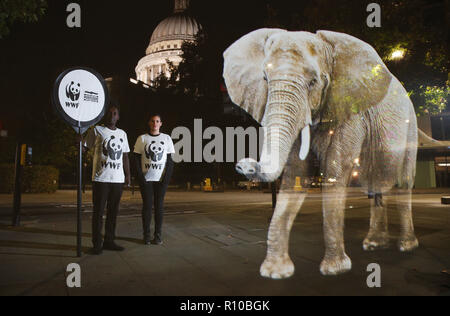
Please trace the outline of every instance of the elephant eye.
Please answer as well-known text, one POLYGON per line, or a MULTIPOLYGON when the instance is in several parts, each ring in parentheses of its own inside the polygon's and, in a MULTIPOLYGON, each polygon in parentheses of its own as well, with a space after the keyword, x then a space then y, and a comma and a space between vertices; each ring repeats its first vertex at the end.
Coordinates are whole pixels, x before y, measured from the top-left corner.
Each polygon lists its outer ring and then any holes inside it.
POLYGON ((309 85, 309 87, 310 89, 314 87, 317 83, 318 82, 317 79, 313 79, 313 81, 312 79, 309 85))

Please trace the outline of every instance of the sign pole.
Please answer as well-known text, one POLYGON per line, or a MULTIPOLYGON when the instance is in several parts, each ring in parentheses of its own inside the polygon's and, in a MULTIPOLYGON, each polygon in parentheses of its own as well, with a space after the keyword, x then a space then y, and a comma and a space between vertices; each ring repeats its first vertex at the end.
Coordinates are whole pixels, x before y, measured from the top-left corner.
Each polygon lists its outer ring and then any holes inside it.
POLYGON ((77 191, 78 189, 77 196, 77 255, 78 257, 82 257, 82 141, 81 134, 82 136, 81 127, 79 124, 79 150, 78 173, 78 186, 77 191))
POLYGON ((109 102, 109 95, 107 86, 102 76, 94 70, 84 67, 76 67, 67 70, 60 74, 56 80, 53 90, 52 96, 53 106, 58 116, 72 127, 79 136, 78 151, 77 178, 77 256, 82 257, 82 198, 83 176, 83 153, 82 136, 91 126, 95 126, 104 116, 109 102))
POLYGON ((24 162, 24 158, 25 153, 23 149, 24 145, 20 142, 17 144, 16 153, 15 176, 14 200, 13 207, 13 213, 12 226, 16 227, 20 226, 21 212, 20 213, 21 207, 21 186, 23 171, 24 162))

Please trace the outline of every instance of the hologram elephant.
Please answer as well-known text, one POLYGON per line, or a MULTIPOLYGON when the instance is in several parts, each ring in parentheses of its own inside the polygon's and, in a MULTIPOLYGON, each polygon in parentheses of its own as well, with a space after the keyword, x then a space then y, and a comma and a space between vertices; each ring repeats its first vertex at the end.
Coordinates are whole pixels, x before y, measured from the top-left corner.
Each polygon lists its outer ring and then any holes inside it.
POLYGON ((227 49, 224 55, 224 77, 231 99, 265 127, 267 132, 262 148, 260 160, 244 159, 237 164, 236 170, 251 179, 267 182, 275 181, 283 174, 283 183, 269 230, 267 256, 261 267, 261 275, 275 279, 287 278, 293 275, 294 267, 288 252, 290 230, 305 198, 305 194, 291 192, 296 175, 304 171, 306 159, 311 149, 320 161, 320 167, 328 186, 323 186, 323 203, 325 255, 319 269, 323 275, 336 275, 351 270, 352 262, 345 252, 344 239, 344 213, 347 188, 355 166, 360 165, 360 180, 371 198, 371 213, 370 230, 362 245, 366 251, 387 247, 389 242, 386 205, 382 195, 394 187, 401 219, 401 234, 398 244, 400 251, 411 251, 418 247, 412 220, 411 195, 415 175, 418 135, 416 115, 408 95, 401 83, 390 72, 372 46, 350 35, 328 31, 319 31, 315 34, 307 32, 290 32, 279 29, 260 29, 244 36, 227 49), (406 195, 406 204, 401 198, 406 195))

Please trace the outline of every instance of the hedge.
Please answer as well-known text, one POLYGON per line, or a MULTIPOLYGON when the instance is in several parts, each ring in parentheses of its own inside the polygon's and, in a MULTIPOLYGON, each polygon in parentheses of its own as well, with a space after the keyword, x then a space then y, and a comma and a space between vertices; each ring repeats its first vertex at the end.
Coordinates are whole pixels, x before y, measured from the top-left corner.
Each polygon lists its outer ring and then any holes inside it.
MULTIPOLYGON (((34 166, 25 166, 22 181, 22 192, 27 193, 54 193, 58 188, 59 172, 56 168, 49 166, 41 166, 38 165, 34 166)), ((0 193, 14 193, 14 186, 15 166, 11 164, 0 164, 0 193)))

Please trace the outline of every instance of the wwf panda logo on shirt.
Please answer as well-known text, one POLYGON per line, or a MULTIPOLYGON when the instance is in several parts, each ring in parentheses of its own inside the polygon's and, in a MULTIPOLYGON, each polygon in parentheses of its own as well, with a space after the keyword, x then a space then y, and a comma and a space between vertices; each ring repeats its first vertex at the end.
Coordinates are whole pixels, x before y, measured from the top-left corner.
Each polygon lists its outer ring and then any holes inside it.
POLYGON ((78 101, 80 96, 81 87, 79 83, 75 84, 73 81, 71 83, 67 85, 66 90, 66 95, 70 100, 74 101, 78 101))
POLYGON ((157 142, 156 141, 152 141, 149 145, 145 147, 145 152, 147 159, 151 159, 154 162, 159 162, 163 159, 164 155, 164 150, 165 142, 161 141, 157 142))
POLYGON ((110 138, 105 140, 103 146, 103 154, 108 157, 112 160, 117 161, 115 160, 120 160, 122 156, 124 140, 122 139, 116 139, 115 135, 110 137, 110 138))

